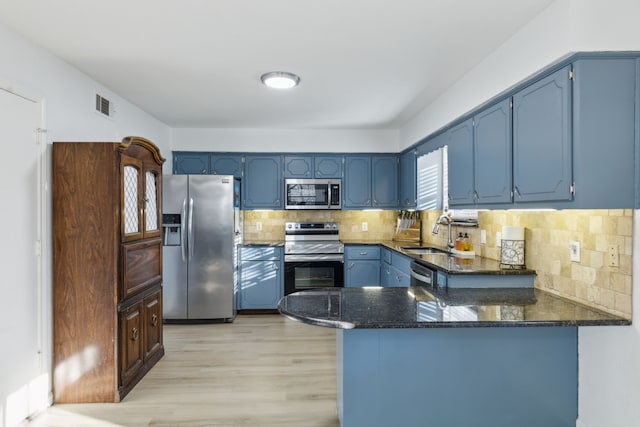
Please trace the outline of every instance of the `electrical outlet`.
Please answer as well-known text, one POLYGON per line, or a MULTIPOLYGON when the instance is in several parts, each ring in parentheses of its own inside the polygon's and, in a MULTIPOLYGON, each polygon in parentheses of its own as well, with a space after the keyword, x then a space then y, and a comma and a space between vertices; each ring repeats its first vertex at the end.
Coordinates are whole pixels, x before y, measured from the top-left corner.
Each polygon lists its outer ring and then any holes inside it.
POLYGON ((262 231, 262 222, 256 222, 256 230, 258 231, 262 231))
POLYGON ((361 225, 361 230, 364 231, 368 231, 368 223, 366 222, 362 222, 361 225))
POLYGON ((480 233, 480 243, 482 244, 486 244, 486 230, 481 230, 480 233))
POLYGON ((581 257, 580 242, 576 241, 570 241, 569 244, 570 256, 570 260, 573 262, 578 262, 578 264, 581 260, 581 257))
POLYGON ((501 232, 496 232, 496 247, 501 247, 501 232))
POLYGON ((608 253, 607 257, 608 261, 608 265, 612 267, 618 267, 619 265, 619 253, 618 246, 616 245, 610 245, 608 248, 608 253))

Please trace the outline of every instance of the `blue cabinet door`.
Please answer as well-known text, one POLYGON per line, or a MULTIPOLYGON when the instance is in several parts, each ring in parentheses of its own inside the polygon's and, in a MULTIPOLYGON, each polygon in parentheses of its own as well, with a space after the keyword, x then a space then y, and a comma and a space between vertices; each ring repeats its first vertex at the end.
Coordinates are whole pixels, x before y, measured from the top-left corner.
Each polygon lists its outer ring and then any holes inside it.
POLYGON ((372 156, 371 162, 372 174, 371 178, 372 182, 372 201, 371 206, 374 208, 398 208, 398 157, 394 155, 385 155, 383 156, 372 156))
POLYGON ((173 174, 210 174, 210 165, 209 161, 210 157, 209 153, 185 152, 173 152, 173 174))
POLYGON ((284 156, 284 178, 313 178, 314 170, 314 160, 311 155, 303 156, 294 156, 284 156))
MULTIPOLYGON (((573 98, 574 176, 576 186, 575 203, 578 207, 590 209, 603 208, 611 209, 630 208, 634 207, 634 183, 632 178, 635 172, 635 146, 637 123, 640 101, 635 101, 638 94, 636 64, 640 65, 640 60, 633 58, 622 59, 618 58, 612 59, 591 58, 578 60, 574 64, 573 98)), ((640 191, 640 182, 637 183, 635 191, 640 191)))
POLYGON ((469 205, 474 203, 473 154, 473 122, 471 118, 454 127, 447 132, 448 138, 448 184, 449 202, 450 206, 461 205, 469 205))
POLYGON ((314 176, 315 178, 338 179, 343 177, 343 156, 339 155, 316 155, 314 158, 314 167, 315 171, 314 176))
POLYGON ((511 203, 512 181, 512 146, 511 123, 511 97, 485 109, 474 116, 474 135, 473 142, 474 150, 473 154, 474 164, 474 195, 476 204, 511 203))
POLYGON ((245 175, 242 181, 243 205, 244 209, 283 209, 283 201, 282 194, 283 190, 281 160, 281 156, 265 155, 247 155, 245 159, 245 175))
POLYGON ((345 262, 345 287, 380 286, 380 260, 351 260, 345 262))
POLYGON ((212 174, 221 175, 232 175, 237 178, 242 178, 244 169, 243 165, 243 156, 239 154, 212 153, 210 158, 211 172, 212 174))
POLYGON ((239 285, 240 289, 238 297, 238 309, 275 309, 283 294, 282 260, 271 260, 267 261, 257 260, 246 260, 241 262, 239 285))
POLYGON ((514 202, 572 200, 572 120, 570 66, 567 66, 519 91, 513 95, 513 162, 514 202))
POLYGON ((417 207, 417 175, 416 150, 414 149, 406 152, 400 156, 399 173, 399 207, 402 209, 413 209, 417 207))
POLYGON ((371 156, 364 156, 350 155, 345 157, 345 179, 343 183, 343 208, 366 208, 371 207, 371 156))

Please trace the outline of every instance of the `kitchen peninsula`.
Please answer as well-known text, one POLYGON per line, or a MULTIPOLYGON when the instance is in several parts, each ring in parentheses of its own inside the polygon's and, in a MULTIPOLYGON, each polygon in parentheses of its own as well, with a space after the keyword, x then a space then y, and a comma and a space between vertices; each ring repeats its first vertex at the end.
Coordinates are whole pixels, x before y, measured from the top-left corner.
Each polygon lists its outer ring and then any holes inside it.
POLYGON ((337 328, 337 361, 338 411, 342 427, 363 426, 467 426, 476 425, 537 427, 542 426, 575 426, 578 410, 578 377, 577 330, 578 326, 629 325, 628 321, 533 288, 503 289, 437 289, 422 287, 395 288, 365 287, 293 293, 279 302, 279 311, 287 317, 313 325, 337 328))

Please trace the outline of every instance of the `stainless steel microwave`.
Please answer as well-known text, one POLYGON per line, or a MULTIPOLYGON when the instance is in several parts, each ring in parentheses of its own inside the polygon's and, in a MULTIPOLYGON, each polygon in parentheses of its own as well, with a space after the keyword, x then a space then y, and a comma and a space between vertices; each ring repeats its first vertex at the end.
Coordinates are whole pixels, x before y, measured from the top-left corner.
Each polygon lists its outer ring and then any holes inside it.
POLYGON ((285 209, 341 209, 341 179, 285 179, 285 209))

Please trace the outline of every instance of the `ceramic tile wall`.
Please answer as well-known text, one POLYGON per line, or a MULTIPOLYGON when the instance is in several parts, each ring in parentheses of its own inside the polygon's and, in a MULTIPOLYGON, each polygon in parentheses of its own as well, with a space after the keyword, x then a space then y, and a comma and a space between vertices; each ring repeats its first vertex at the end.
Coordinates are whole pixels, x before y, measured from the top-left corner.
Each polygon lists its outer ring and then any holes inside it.
MULTIPOLYGON (((525 261, 527 266, 537 271, 536 286, 571 299, 630 319, 632 310, 632 238, 633 210, 568 210, 564 211, 479 211, 479 228, 453 227, 454 239, 459 231, 468 232, 477 254, 500 261, 500 248, 496 246, 496 233, 501 231, 503 225, 516 225, 525 227, 525 261), (569 244, 571 240, 579 241, 581 245, 581 262, 570 262, 569 244), (608 266, 608 246, 617 246, 619 253, 619 266, 608 266), (486 244, 480 244, 480 230, 486 230, 486 244)), ((431 230, 441 211, 421 212, 423 224, 422 238, 424 244, 447 245, 447 227, 442 225, 437 236, 432 235, 431 230)))
POLYGON ((340 226, 340 239, 347 241, 378 241, 391 240, 395 231, 397 211, 352 211, 348 210, 338 211, 319 210, 307 211, 302 210, 296 211, 280 210, 278 211, 244 211, 244 237, 245 241, 276 240, 284 240, 284 232, 285 222, 338 222, 340 226), (362 222, 367 222, 367 231, 362 231, 362 222), (258 230, 257 223, 262 224, 262 231, 258 230))

